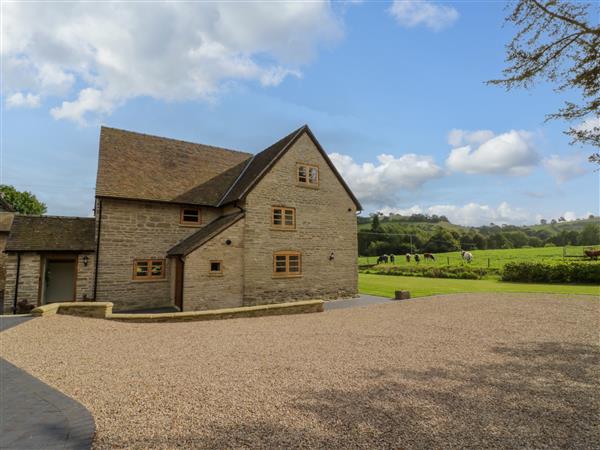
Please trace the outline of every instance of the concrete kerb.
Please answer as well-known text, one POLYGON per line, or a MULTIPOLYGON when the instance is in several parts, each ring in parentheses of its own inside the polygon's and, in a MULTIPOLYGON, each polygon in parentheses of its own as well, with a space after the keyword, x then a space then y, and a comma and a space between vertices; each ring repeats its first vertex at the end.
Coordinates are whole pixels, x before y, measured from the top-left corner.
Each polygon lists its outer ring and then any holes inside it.
POLYGON ((320 300, 304 301, 233 308, 203 311, 141 314, 112 313, 113 302, 69 302, 44 305, 33 310, 31 315, 38 316, 48 316, 58 314, 64 314, 85 317, 101 318, 118 321, 140 323, 165 322, 199 321, 268 316, 277 315, 324 312, 324 301, 320 300))

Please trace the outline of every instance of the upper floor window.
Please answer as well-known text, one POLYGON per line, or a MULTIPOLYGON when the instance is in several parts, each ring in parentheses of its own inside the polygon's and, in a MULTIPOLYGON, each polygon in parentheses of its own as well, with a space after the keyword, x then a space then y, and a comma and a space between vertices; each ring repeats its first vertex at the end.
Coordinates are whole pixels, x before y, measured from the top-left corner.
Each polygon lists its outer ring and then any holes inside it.
POLYGON ((196 207, 181 207, 180 214, 180 223, 186 225, 198 225, 202 223, 201 212, 200 208, 196 207))
POLYGON ((298 183, 314 187, 318 187, 319 183, 319 170, 317 166, 310 165, 306 164, 297 164, 297 179, 298 183))
POLYGON ((277 252, 273 254, 273 275, 280 277, 293 277, 302 275, 301 269, 301 253, 294 251, 285 251, 281 252, 277 252))
POLYGON ((294 230, 296 223, 296 212, 294 208, 280 207, 272 207, 272 215, 271 220, 272 228, 281 229, 294 230))
POLYGON ((146 281, 159 279, 163 279, 165 276, 165 259, 153 259, 147 260, 137 259, 134 260, 133 277, 134 280, 139 280, 146 281))

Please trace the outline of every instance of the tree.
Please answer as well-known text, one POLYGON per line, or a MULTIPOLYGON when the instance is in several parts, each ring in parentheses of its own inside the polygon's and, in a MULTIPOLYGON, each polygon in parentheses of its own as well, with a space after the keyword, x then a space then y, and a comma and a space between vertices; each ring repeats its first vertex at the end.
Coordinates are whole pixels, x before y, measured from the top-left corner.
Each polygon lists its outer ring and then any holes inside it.
POLYGON ((541 225, 545 225, 547 224, 547 220, 545 219, 541 219, 540 222, 541 225))
POLYGON ((600 244, 600 225, 592 223, 586 225, 582 231, 580 237, 580 245, 593 245, 600 244))
MULTIPOLYGON (((518 32, 506 48, 506 61, 508 65, 503 71, 504 79, 489 80, 487 84, 502 85, 508 90, 518 87, 527 88, 542 80, 555 84, 555 91, 560 92, 575 90, 581 93, 580 104, 565 100, 564 107, 552 114, 546 115, 546 120, 561 119, 570 122, 591 119, 590 126, 572 125, 565 133, 572 138, 571 143, 590 144, 600 148, 600 124, 592 122, 599 119, 600 101, 600 27, 596 22, 600 8, 586 3, 552 0, 518 0, 512 12, 506 19, 518 28, 518 32)), ((590 162, 600 164, 600 152, 595 150, 589 158, 590 162)))
POLYGON ((383 231, 381 227, 379 219, 379 215, 377 213, 372 216, 372 218, 371 231, 375 233, 380 233, 383 231))
POLYGON ((40 215, 46 213, 47 209, 46 205, 38 200, 35 195, 27 191, 17 191, 12 185, 0 185, 0 191, 6 200, 18 213, 30 215, 40 215))

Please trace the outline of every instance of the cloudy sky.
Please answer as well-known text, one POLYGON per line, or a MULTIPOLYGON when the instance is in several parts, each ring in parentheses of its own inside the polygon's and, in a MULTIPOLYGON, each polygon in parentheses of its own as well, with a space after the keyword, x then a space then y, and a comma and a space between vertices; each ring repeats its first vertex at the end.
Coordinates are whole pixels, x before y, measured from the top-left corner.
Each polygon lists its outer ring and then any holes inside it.
POLYGON ((570 219, 599 213, 599 175, 585 160, 590 148, 569 146, 562 122, 544 123, 544 115, 558 109, 563 101, 545 84, 531 90, 506 93, 503 89, 485 85, 484 81, 498 77, 504 65, 504 47, 515 31, 502 23, 506 13, 503 2, 462 2, 392 1, 388 2, 218 3, 2 3, 2 137, 1 182, 32 191, 48 205, 50 215, 90 215, 93 202, 100 124, 256 153, 299 126, 307 122, 364 205, 367 211, 444 214, 454 222, 471 225, 493 222, 522 224, 563 216, 570 219))

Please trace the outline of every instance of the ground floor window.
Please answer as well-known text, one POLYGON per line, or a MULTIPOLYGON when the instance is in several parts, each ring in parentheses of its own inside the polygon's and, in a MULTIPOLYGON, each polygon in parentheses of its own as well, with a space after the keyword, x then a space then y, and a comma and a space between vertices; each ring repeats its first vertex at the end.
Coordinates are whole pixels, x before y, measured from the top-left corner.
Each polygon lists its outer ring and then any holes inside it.
POLYGON ((209 274, 212 275, 222 275, 223 272, 222 267, 222 261, 218 260, 211 260, 210 263, 210 269, 209 274))
POLYGON ((301 276, 302 265, 301 264, 301 253, 294 251, 284 251, 280 252, 273 253, 273 272, 274 276, 283 277, 288 277, 301 276))
POLYGON ((165 276, 165 259, 147 259, 149 260, 136 259, 134 262, 133 275, 133 279, 136 280, 145 281, 159 279, 163 279, 165 276))

